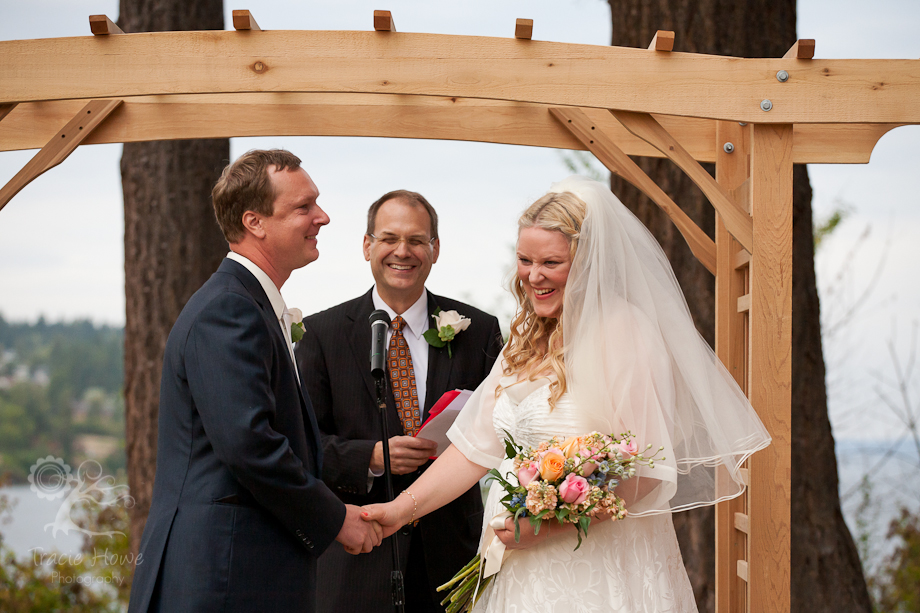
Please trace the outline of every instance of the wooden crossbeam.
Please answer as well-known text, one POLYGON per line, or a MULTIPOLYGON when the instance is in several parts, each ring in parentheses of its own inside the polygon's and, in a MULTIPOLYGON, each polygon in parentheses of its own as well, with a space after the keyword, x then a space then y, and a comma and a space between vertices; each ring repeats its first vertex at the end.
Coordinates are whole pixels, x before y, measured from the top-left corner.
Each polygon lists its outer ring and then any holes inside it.
POLYGON ((58 133, 0 190, 0 210, 22 189, 33 180, 48 170, 59 164, 70 155, 83 140, 113 111, 121 104, 122 100, 94 100, 85 105, 58 133))
POLYGON ((156 32, 110 37, 104 46, 94 37, 0 41, 0 103, 158 95, 264 92, 342 92, 422 95, 520 101, 559 106, 591 107, 752 123, 920 123, 920 60, 835 60, 795 61, 781 58, 747 59, 678 52, 652 53, 642 49, 534 41, 526 45, 515 39, 410 33, 395 37, 360 31, 271 31, 248 37, 232 31, 156 32), (247 71, 255 58, 272 58, 272 68, 254 76, 247 71), (775 76, 782 69, 791 77, 782 83, 775 76), (773 103, 769 113, 760 108, 765 98, 773 103), (218 53, 201 53, 202 48, 219 49, 218 53))
POLYGON ((125 34, 121 28, 105 15, 89 15, 89 23, 93 36, 101 36, 115 34, 125 34))
POLYGON ((650 50, 665 52, 671 52, 673 49, 675 38, 675 33, 671 31, 658 30, 654 36, 648 48, 650 50))
POLYGON ((0 105, 0 122, 18 105, 15 103, 11 103, 9 104, 4 104, 0 105))
POLYGON ((383 31, 396 32, 395 23, 391 11, 385 10, 374 10, 373 19, 375 31, 383 31))
POLYGON ((799 39, 787 52, 783 57, 786 59, 813 59, 815 51, 815 39, 799 39))
POLYGON ((530 19, 516 18, 515 33, 515 39, 531 40, 533 32, 533 20, 530 19))
POLYGON ((666 155, 689 176, 708 198, 716 210, 722 217, 729 232, 741 243, 744 248, 753 253, 753 224, 750 215, 733 202, 727 192, 674 138, 650 114, 611 110, 611 112, 624 127, 638 137, 650 143, 666 155))
POLYGON ((687 242, 694 255, 710 272, 715 273, 716 265, 715 244, 659 186, 643 171, 580 109, 555 107, 550 109, 551 114, 573 133, 611 172, 624 178, 639 189, 661 208, 677 227, 687 242))
MULTIPOLYGON (((123 110, 105 122, 82 144, 258 136, 348 136, 416 138, 473 141, 581 150, 587 148, 549 114, 547 105, 477 99, 379 94, 333 93, 299 94, 267 92, 251 94, 220 94, 137 97, 125 98, 123 110)), ((867 163, 875 144, 897 124, 801 124, 794 127, 794 163, 867 163)), ((0 125, 0 151, 39 149, 85 104, 84 99, 19 104, 0 125)), ((726 141, 717 142, 714 120, 674 116, 654 116, 699 162, 715 162, 726 141)), ((666 156, 648 143, 627 131, 607 110, 585 108, 584 112, 628 155, 662 158, 666 156)), ((729 191, 734 201, 749 211, 749 188, 729 191)))
POLYGON ((249 10, 232 10, 232 20, 235 31, 261 31, 261 29, 249 10))

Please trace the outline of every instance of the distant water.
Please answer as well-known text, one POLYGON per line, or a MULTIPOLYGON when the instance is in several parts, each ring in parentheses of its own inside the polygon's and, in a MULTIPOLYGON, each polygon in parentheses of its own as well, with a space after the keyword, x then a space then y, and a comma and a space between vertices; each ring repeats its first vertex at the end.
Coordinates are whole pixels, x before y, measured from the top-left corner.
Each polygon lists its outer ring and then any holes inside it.
POLYGON ((839 476, 839 488, 844 516, 855 540, 859 540, 860 530, 868 536, 861 552, 864 567, 870 575, 892 550, 896 544, 885 538, 891 521, 899 516, 902 506, 914 513, 920 512, 920 461, 913 441, 906 438, 902 440, 880 441, 865 441, 841 440, 835 442, 839 476), (865 475, 867 486, 859 487, 865 475))
POLYGON ((32 549, 39 548, 44 552, 56 551, 67 554, 80 553, 83 541, 82 535, 72 531, 68 534, 60 532, 54 537, 51 529, 45 530, 45 525, 53 522, 56 514, 62 503, 61 499, 48 500, 40 498, 35 492, 31 491, 29 484, 0 488, 0 495, 5 495, 16 504, 11 514, 12 522, 0 524, 0 530, 4 537, 4 543, 16 553, 17 557, 27 557, 33 555, 32 549))

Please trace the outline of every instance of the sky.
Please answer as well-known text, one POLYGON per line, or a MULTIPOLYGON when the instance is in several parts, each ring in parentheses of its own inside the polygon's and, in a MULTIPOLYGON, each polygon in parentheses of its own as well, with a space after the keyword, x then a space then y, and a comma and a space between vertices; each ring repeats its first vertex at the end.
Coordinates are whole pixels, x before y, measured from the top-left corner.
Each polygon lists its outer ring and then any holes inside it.
MULTIPOLYGON (((429 279, 428 288, 508 317, 512 304, 502 282, 512 262, 515 221, 520 211, 568 173, 556 150, 490 144, 392 139, 291 137, 232 139, 232 158, 252 148, 283 147, 299 155, 321 191, 320 202, 333 220, 319 235, 320 260, 294 273, 282 290, 287 303, 311 314, 365 292, 373 280, 360 252, 366 207, 381 194, 399 187, 421 192, 435 205, 441 218, 441 255, 429 279)), ((920 152, 920 127, 895 129, 880 140, 868 165, 810 165, 816 219, 842 208, 849 213, 842 225, 820 248, 817 268, 828 327, 857 307, 826 341, 832 419, 837 436, 889 438, 901 430, 890 414, 880 409, 877 389, 891 370, 887 341, 891 339, 900 358, 907 360, 912 327, 920 317, 920 285, 914 264, 920 257, 920 152)), ((124 323, 123 220, 119 165, 121 145, 81 146, 70 158, 26 187, 0 213, 0 316, 15 321, 87 319, 117 325, 124 323)), ((371 30, 373 9, 391 9, 398 31, 512 37, 515 17, 533 18, 535 40, 609 45, 609 5, 601 0, 468 1, 460 5, 426 1, 375 2, 359 1, 330 2, 266 0, 250 7, 262 29, 371 30)), ((878 0, 869 12, 858 0, 799 0, 798 37, 817 39, 816 58, 920 58, 920 41, 913 31, 920 22, 920 4, 914 0, 878 0)), ((87 15, 103 13, 116 20, 118 0, 1 0, 0 40, 89 35, 87 15)), ((0 152, 0 181, 7 182, 35 153, 0 152)), ((227 4, 225 21, 230 29, 230 9, 246 7, 227 4)))

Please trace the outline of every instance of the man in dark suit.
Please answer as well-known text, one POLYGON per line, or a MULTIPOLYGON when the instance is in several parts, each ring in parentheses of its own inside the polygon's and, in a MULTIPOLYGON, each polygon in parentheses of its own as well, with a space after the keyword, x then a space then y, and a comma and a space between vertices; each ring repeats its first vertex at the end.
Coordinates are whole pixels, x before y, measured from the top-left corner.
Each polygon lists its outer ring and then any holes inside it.
POLYGON ((292 271, 317 259, 317 232, 330 220, 317 203, 318 190, 295 156, 285 151, 251 151, 225 169, 212 194, 217 219, 232 250, 214 275, 193 295, 176 321, 166 344, 160 395, 157 469, 152 500, 135 572, 129 611, 314 611, 316 594, 316 559, 336 539, 350 552, 369 551, 380 542, 379 531, 365 529, 358 508, 341 502, 321 480, 322 450, 314 413, 294 365, 290 336, 291 317, 279 290, 292 271))
MULTIPOLYGON (((453 389, 475 389, 489 372, 502 346, 498 319, 471 306, 429 293, 423 286, 439 252, 436 212, 420 194, 402 190, 386 194, 369 209, 363 254, 370 263, 376 286, 360 297, 305 319, 305 335, 296 348, 297 361, 316 410, 326 459, 322 478, 346 503, 365 504, 385 501, 380 415, 375 400, 375 385, 369 371, 370 333, 368 317, 375 309, 385 309, 393 322, 388 335, 388 375, 387 414, 394 490, 398 495, 422 473, 436 447, 432 442, 412 436, 442 394, 453 389), (422 334, 433 325, 432 314, 438 309, 457 312, 471 320, 468 328, 456 334, 450 348, 429 346, 422 334), (399 408, 393 392, 395 382, 399 395, 399 408)), ((443 611, 435 588, 450 579, 476 552, 482 523, 482 503, 478 486, 473 488, 454 502, 397 533, 406 588, 406 612, 443 611)), ((392 610, 390 583, 392 552, 388 543, 369 554, 353 557, 331 548, 318 561, 318 611, 337 613, 392 610)))

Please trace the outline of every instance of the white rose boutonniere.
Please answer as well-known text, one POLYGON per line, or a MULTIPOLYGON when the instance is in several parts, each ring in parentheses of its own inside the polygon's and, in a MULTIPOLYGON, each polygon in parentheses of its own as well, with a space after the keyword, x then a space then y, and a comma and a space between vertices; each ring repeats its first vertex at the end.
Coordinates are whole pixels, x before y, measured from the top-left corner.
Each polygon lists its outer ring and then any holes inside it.
POLYGON ((292 318, 291 329, 291 338, 294 343, 299 342, 304 335, 305 330, 302 322, 303 316, 302 311, 297 308, 286 309, 292 318))
POLYGON ((435 320, 435 327, 426 331, 423 335, 425 339, 431 346, 440 348, 446 345, 448 350, 448 355, 452 358, 451 342, 458 333, 468 328, 472 320, 461 315, 456 311, 442 311, 439 307, 432 316, 435 320))

